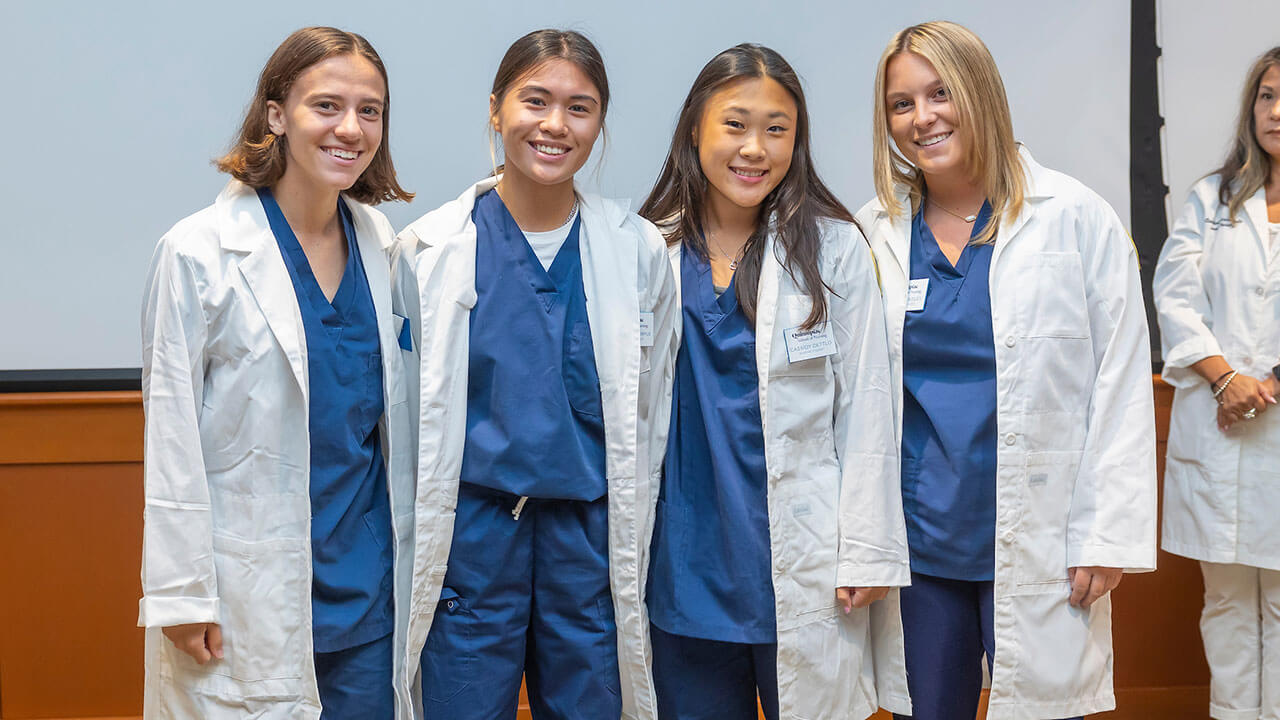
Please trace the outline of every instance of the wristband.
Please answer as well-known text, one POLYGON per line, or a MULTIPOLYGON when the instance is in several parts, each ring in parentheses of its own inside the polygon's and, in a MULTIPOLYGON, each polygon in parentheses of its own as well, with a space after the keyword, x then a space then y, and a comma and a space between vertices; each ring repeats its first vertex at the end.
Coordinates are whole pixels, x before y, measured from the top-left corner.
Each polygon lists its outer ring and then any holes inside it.
POLYGON ((1280 383, 1280 363, 1272 368, 1272 373, 1276 380, 1280 383))
POLYGON ((1232 371, 1221 385, 1217 389, 1213 390, 1213 398, 1218 401, 1221 406, 1222 402, 1219 400, 1219 397, 1231 383, 1237 374, 1237 371, 1232 371))

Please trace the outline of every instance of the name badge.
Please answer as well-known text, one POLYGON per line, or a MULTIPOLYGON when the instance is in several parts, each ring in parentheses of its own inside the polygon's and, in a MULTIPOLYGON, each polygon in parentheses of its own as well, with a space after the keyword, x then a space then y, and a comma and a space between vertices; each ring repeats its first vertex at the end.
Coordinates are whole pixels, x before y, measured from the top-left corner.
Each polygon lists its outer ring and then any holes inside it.
POLYGON ((639 338, 641 347, 652 347, 654 343, 654 313, 650 311, 645 312, 643 311, 639 313, 639 338))
POLYGON ((828 324, 824 323, 813 329, 807 330, 797 327, 784 330, 784 338, 789 364, 811 359, 833 355, 836 351, 836 344, 828 324))
POLYGON ((928 277, 910 280, 907 293, 906 310, 909 312, 920 311, 924 309, 929 281, 928 277))

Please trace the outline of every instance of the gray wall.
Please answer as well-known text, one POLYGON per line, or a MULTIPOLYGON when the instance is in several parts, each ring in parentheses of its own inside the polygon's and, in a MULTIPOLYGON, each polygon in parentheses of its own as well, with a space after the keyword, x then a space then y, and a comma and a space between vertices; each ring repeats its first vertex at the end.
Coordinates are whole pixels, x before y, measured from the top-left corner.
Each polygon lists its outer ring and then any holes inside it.
MULTIPOLYGON (((287 33, 304 24, 330 24, 362 33, 379 49, 391 73, 392 146, 402 182, 419 199, 382 207, 397 228, 455 195, 490 167, 484 122, 489 84, 501 54, 513 39, 536 27, 565 26, 585 31, 599 44, 608 64, 615 103, 609 113, 608 142, 600 172, 582 177, 606 194, 642 200, 663 160, 677 108, 700 66, 720 49, 745 40, 766 43, 784 54, 807 82, 819 170, 845 202, 854 210, 870 197, 870 102, 875 62, 892 33, 909 24, 939 17, 937 1, 710 2, 658 0, 630 5, 584 0, 444 4, 387 0, 368 10, 349 2, 264 3, 239 0, 195 4, 128 1, 105 3, 18 1, 5 3, 6 37, 0 48, 6 111, 0 114, 5 160, 0 179, 0 249, 0 310, 3 314, 0 370, 135 367, 140 364, 138 319, 146 265, 155 242, 174 222, 210 203, 225 180, 209 166, 232 137, 264 60, 287 33)), ((968 24, 989 44, 1007 82, 1017 134, 1044 164, 1073 174, 1100 192, 1128 220, 1128 114, 1129 4, 1125 2, 1033 3, 1011 0, 984 0, 955 5, 944 17, 968 24)))

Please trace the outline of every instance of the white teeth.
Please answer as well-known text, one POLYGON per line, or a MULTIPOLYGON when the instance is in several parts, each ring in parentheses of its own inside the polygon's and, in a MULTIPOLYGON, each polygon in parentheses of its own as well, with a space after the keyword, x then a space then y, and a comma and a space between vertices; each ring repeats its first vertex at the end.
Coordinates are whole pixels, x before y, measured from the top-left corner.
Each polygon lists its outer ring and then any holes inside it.
POLYGON ((326 151, 333 156, 342 159, 353 160, 357 158, 359 152, 353 151, 348 151, 330 148, 326 151))
POLYGON ((765 170, 756 170, 734 169, 732 171, 741 176, 748 177, 760 177, 765 174, 765 170))
POLYGON ((534 144, 535 149, 539 152, 551 155, 561 155, 568 151, 566 148, 555 147, 546 145, 534 144))
POLYGON ((951 133, 950 132, 930 138, 918 141, 918 144, 925 147, 934 145, 950 137, 951 133))

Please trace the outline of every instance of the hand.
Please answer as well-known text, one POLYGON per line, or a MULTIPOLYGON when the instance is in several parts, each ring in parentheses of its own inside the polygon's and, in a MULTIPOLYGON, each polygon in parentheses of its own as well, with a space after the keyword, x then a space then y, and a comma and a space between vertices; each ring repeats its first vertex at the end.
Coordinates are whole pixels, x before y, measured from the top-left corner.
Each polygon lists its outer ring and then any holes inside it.
POLYGON ((1218 398, 1220 403, 1217 420, 1220 430, 1225 431, 1237 422, 1244 420, 1244 414, 1251 410, 1255 410, 1255 416, 1266 411, 1269 406, 1277 403, 1274 377, 1258 380, 1249 376, 1240 374, 1235 377, 1218 398))
POLYGON ((1074 607, 1087 609, 1097 600, 1118 586, 1123 576, 1123 570, 1119 568, 1089 566, 1069 568, 1069 578, 1071 589, 1069 604, 1074 607))
POLYGON ((220 627, 217 623, 192 623, 161 628, 163 633, 178 649, 192 656, 198 664, 203 665, 213 659, 223 659, 223 645, 220 627))
POLYGON ((874 602, 884 598, 888 594, 889 587, 838 587, 836 591, 837 598, 845 614, 850 613, 853 608, 864 608, 874 602))

